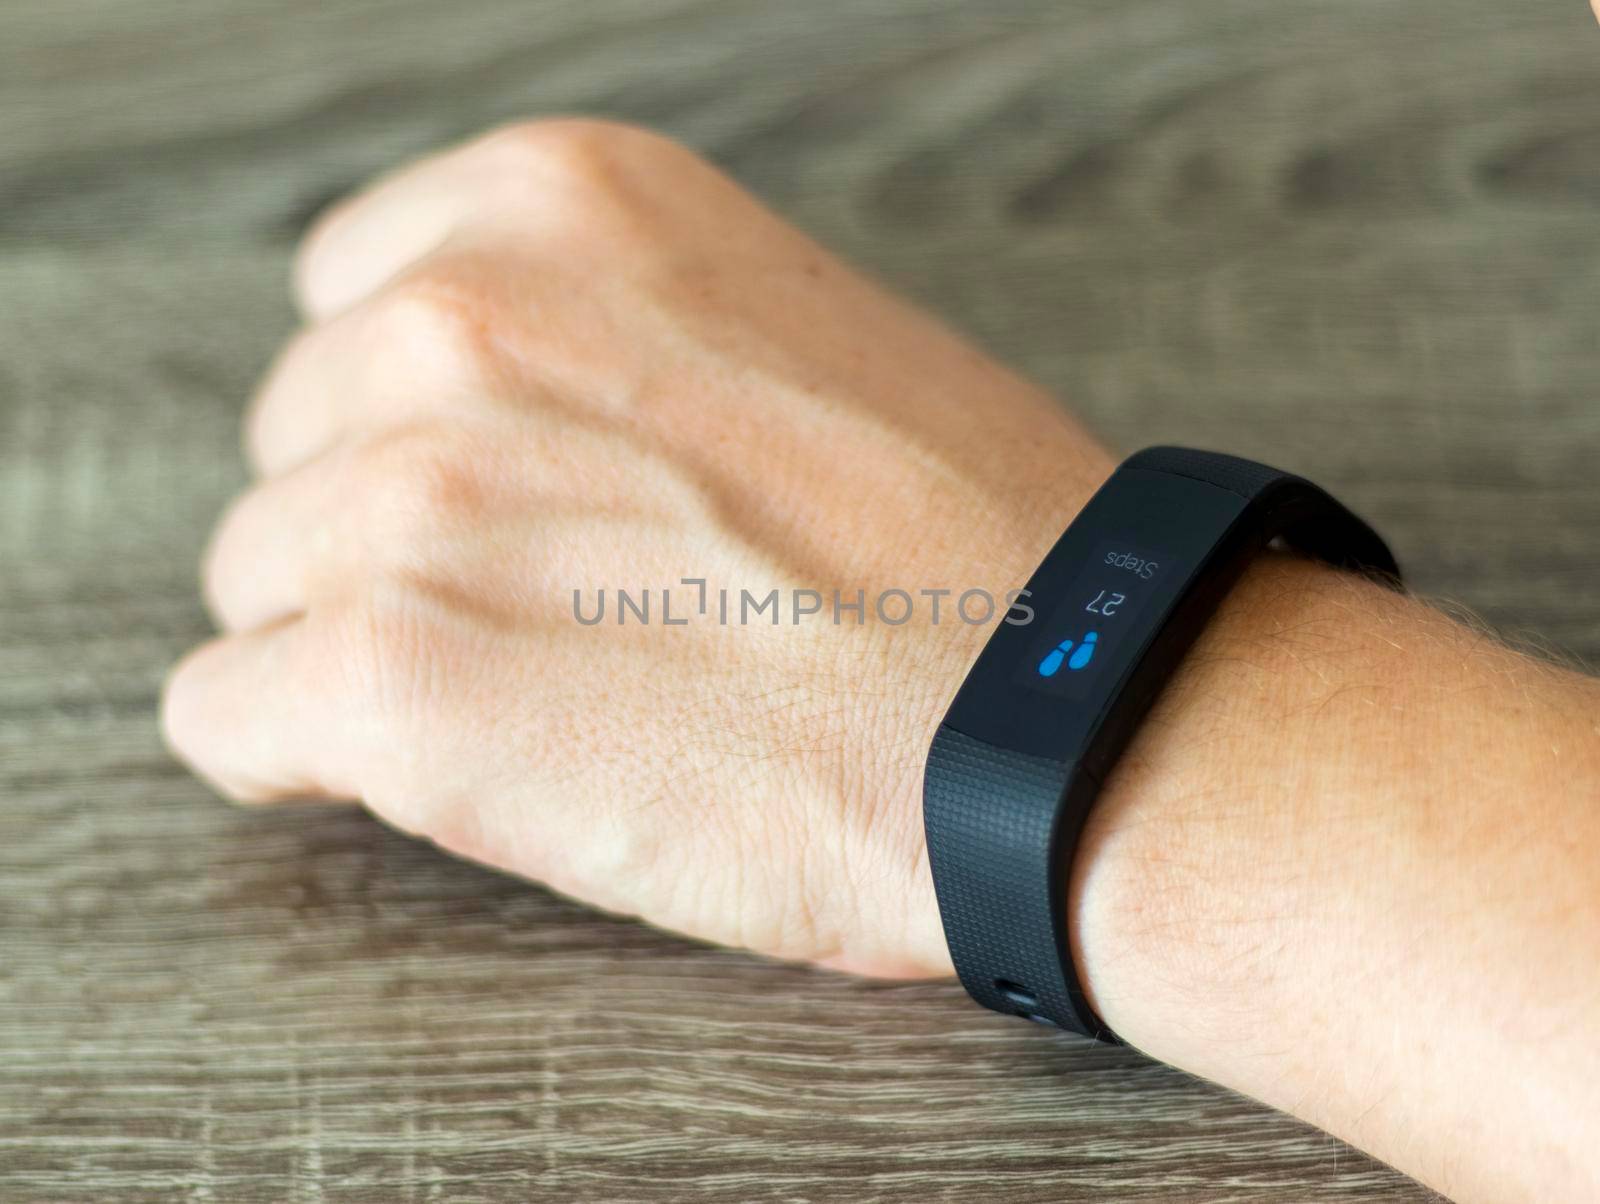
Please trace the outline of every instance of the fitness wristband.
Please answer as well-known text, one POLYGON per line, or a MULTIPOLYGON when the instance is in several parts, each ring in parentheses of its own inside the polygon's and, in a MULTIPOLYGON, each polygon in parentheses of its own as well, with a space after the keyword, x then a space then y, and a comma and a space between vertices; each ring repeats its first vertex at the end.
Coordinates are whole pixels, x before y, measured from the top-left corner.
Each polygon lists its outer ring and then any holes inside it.
POLYGON ((1159 446, 1134 454, 1114 472, 1052 548, 976 661, 933 739, 924 776, 924 820, 930 864, 949 949, 961 981, 973 998, 990 1008, 1110 1041, 1116 1039, 1089 1006, 1076 974, 1069 940, 1067 899, 1072 859, 1083 823, 1104 779, 1163 686, 1252 557, 1275 539, 1333 565, 1384 576, 1398 586, 1399 569, 1381 537, 1325 492, 1305 479, 1233 456, 1159 446))

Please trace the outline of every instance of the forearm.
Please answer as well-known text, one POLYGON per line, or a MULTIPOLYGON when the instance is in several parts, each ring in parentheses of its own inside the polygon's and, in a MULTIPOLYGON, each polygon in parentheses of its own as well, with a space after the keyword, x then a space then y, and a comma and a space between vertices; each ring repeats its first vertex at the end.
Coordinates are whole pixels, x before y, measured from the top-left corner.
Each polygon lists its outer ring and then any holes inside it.
POLYGON ((1595 682, 1524 657, 1416 602, 1327 569, 1273 558, 1246 576, 1173 682, 1112 778, 1089 822, 1072 882, 1081 965, 1101 1013, 1125 1038, 1153 1055, 1300 1115, 1460 1199, 1580 1199, 1600 1193, 1593 1166, 1576 1159, 1597 1140, 1600 1009, 1600 691, 1595 682))

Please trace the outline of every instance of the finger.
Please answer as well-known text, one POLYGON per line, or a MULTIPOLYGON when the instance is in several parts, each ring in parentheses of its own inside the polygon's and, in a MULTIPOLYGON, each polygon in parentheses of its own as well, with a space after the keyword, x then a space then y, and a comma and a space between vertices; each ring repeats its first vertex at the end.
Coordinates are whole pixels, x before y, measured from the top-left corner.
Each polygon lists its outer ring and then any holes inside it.
POLYGON ((625 175, 654 199, 662 177, 695 164, 702 175, 716 175, 701 161, 667 139, 631 127, 594 119, 562 118, 512 124, 399 170, 335 207, 313 225, 296 259, 295 292, 303 312, 320 321, 369 296, 430 252, 480 226, 521 239, 542 234, 559 237, 594 217, 600 199, 625 175))
POLYGON ((319 217, 301 243, 293 268, 293 293, 301 312, 312 321, 324 320, 361 301, 409 266, 440 246, 464 223, 476 200, 473 190, 462 185, 454 154, 448 153, 406 167, 339 203, 319 217))
POLYGON ((348 515, 335 493, 339 476, 325 457, 240 495, 220 520, 204 558, 201 577, 203 598, 215 622, 225 632, 238 632, 287 619, 303 612, 311 601, 315 567, 355 558, 347 544, 353 533, 348 515))
POLYGON ((312 225, 296 256, 293 291, 300 308, 311 320, 324 320, 369 296, 472 223, 476 217, 495 212, 509 200, 507 187, 516 177, 524 144, 538 137, 524 132, 546 123, 531 123, 495 131, 400 168, 331 208, 312 225))
POLYGON ((460 531, 446 525, 469 507, 481 519, 481 479, 493 454, 492 441, 463 426, 417 423, 337 446, 286 473, 269 479, 237 498, 219 523, 202 565, 202 592, 208 606, 223 631, 240 631, 279 621, 308 609, 315 599, 337 597, 369 579, 383 567, 423 559, 460 531))
POLYGON ((355 798, 358 792, 344 767, 360 731, 335 703, 335 695, 305 671, 311 654, 305 621, 295 620, 205 643, 185 657, 170 673, 163 693, 162 731, 172 751, 221 792, 238 801, 265 801, 294 797, 355 798))
POLYGON ((526 416, 514 419, 431 421, 400 426, 341 443, 286 473, 268 479, 236 500, 219 524, 202 566, 204 599, 223 631, 246 630, 309 610, 317 601, 345 598, 378 576, 419 580, 450 575, 473 550, 491 541, 498 517, 528 510, 529 498, 570 476, 559 457, 519 455, 519 446, 544 446, 551 424, 526 416))
POLYGON ((474 308, 473 278, 462 264, 429 266, 425 260, 402 280, 326 322, 303 329, 286 346, 258 390, 245 420, 245 454, 258 475, 275 476, 306 462, 352 433, 405 424, 458 409, 472 400, 484 400, 498 389, 491 366, 496 357, 483 346, 484 325, 474 308))

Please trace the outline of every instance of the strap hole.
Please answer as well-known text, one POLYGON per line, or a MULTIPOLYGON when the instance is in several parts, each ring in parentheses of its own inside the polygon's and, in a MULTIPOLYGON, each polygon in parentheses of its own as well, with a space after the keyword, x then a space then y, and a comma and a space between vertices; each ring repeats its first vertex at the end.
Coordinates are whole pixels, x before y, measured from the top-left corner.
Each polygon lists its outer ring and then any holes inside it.
POLYGON ((1038 1005, 1038 998, 1024 986, 1006 979, 995 979, 994 984, 996 990, 1010 1002, 1028 1011, 1036 1009, 1038 1005))

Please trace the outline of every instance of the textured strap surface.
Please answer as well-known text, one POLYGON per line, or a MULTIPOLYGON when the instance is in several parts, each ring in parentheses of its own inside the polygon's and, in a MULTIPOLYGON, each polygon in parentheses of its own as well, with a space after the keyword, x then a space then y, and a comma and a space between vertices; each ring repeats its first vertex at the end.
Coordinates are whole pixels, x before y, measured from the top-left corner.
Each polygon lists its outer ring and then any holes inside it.
POLYGON ((929 852, 952 959, 968 992, 985 1006, 1033 1018, 1074 1016, 1079 1031, 1090 1031, 1096 1024, 1079 991, 1060 973, 1064 955, 1069 954, 1063 886, 1040 869, 1062 823, 1072 822, 1059 805, 1072 778, 1072 766, 995 747, 943 726, 933 740, 929 756, 924 803, 929 852), (978 968, 994 964, 1030 968, 1015 980, 997 980, 978 968))

